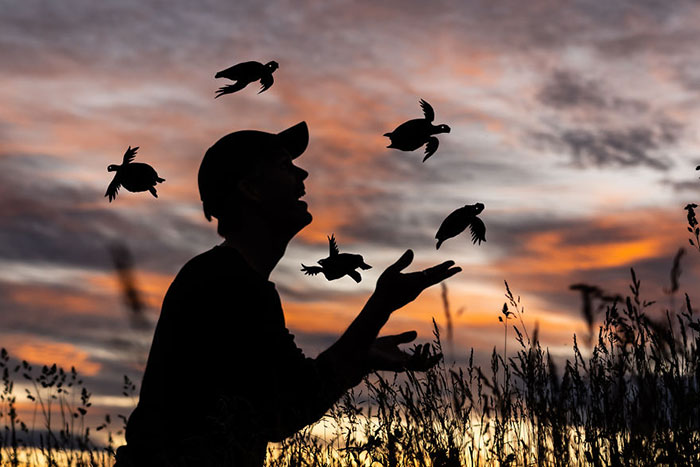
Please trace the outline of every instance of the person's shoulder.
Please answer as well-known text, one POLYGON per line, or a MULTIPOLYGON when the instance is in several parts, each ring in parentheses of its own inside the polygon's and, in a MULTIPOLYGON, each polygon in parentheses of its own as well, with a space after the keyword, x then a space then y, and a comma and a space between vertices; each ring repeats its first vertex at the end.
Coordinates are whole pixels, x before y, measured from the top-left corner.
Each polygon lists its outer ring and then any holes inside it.
POLYGON ((192 258, 182 266, 169 287, 166 296, 168 303, 187 301, 194 298, 211 297, 220 295, 230 288, 229 284, 236 284, 241 273, 241 267, 236 257, 222 247, 217 246, 192 258))
POLYGON ((219 246, 216 246, 211 249, 196 256, 191 259, 183 266, 178 274, 178 278, 193 278, 207 281, 215 278, 219 278, 235 274, 241 267, 241 262, 237 254, 230 249, 219 246))

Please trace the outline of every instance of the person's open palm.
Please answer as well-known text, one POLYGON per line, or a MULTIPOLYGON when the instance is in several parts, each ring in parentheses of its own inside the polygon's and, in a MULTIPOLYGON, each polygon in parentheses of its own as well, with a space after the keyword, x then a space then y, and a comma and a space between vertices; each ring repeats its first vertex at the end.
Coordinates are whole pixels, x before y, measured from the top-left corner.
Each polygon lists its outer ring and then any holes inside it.
POLYGON ((454 267, 454 261, 447 261, 438 265, 416 272, 404 273, 400 272, 410 265, 413 259, 413 251, 409 249, 393 264, 388 267, 379 277, 375 291, 372 298, 386 308, 388 312, 392 312, 415 300, 423 290, 448 278, 461 271, 460 267, 454 267))
POLYGON ((418 371, 426 371, 436 365, 442 357, 442 354, 431 354, 430 345, 426 344, 414 346, 413 353, 404 352, 397 345, 412 342, 417 336, 416 331, 409 331, 400 334, 381 337, 375 339, 368 352, 368 363, 370 368, 375 371, 395 371, 399 372, 407 370, 418 371))

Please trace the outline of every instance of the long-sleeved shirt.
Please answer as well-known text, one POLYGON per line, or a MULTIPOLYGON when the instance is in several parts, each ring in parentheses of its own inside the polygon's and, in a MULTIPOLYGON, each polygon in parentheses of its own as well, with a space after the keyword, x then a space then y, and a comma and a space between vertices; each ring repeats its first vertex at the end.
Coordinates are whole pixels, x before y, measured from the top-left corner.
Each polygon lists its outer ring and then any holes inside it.
POLYGON ((305 357, 286 328, 279 296, 274 285, 253 270, 234 248, 215 247, 189 261, 180 271, 165 296, 142 383, 139 402, 129 419, 126 431, 127 447, 117 454, 118 466, 122 463, 120 456, 128 457, 132 465, 158 466, 263 465, 267 443, 284 439, 320 417, 346 390, 359 382, 365 372, 356 365, 347 365, 326 351, 314 359, 305 357))

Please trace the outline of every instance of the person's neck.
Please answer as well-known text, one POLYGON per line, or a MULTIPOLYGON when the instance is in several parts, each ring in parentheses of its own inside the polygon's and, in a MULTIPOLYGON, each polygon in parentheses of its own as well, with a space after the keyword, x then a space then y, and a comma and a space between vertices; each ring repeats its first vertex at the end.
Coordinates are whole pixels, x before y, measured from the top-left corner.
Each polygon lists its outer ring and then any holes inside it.
POLYGON ((238 251, 249 266, 268 281, 272 271, 276 266, 284 254, 289 240, 282 239, 269 234, 269 231, 244 232, 240 231, 235 233, 227 235, 221 246, 234 248, 238 251))

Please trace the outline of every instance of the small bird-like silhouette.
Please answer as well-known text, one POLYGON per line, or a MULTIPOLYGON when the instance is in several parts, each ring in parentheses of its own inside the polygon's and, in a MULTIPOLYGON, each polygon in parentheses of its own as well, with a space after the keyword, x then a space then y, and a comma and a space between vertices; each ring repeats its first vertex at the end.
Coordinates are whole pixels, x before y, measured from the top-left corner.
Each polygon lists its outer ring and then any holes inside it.
POLYGON ((302 263, 302 271, 307 275, 316 275, 322 272, 328 281, 337 279, 347 275, 358 283, 361 281, 361 274, 355 269, 359 268, 366 270, 372 267, 365 263, 363 257, 358 254, 340 253, 333 233, 329 238, 329 249, 330 253, 329 257, 317 261, 320 266, 306 266, 302 263))
POLYGON ((443 133, 449 133, 451 130, 449 126, 444 124, 437 125, 433 125, 435 115, 432 106, 421 98, 420 104, 424 114, 425 118, 409 120, 396 128, 393 132, 383 134, 390 138, 391 143, 387 148, 393 148, 405 151, 413 151, 425 144, 425 155, 423 162, 433 155, 439 146, 439 140, 433 135, 443 133))
POLYGON ((237 64, 231 67, 216 73, 215 78, 226 78, 235 82, 234 84, 221 87, 217 92, 215 98, 219 97, 222 95, 236 92, 244 88, 249 84, 259 80, 261 84, 258 94, 263 92, 272 86, 274 80, 272 74, 279 66, 278 62, 272 61, 264 64, 254 61, 250 61, 237 64))
POLYGON ((106 169, 110 172, 116 172, 114 177, 107 190, 104 196, 108 196, 110 202, 116 198, 119 188, 122 186, 127 190, 131 192, 138 192, 149 191, 154 197, 158 197, 155 185, 166 180, 159 177, 156 171, 150 165, 143 163, 132 163, 136 153, 139 148, 137 147, 132 148, 129 146, 123 157, 123 163, 120 165, 112 164, 106 169))
POLYGON ((477 216, 484 210, 484 204, 480 203, 472 205, 466 205, 454 211, 445 218, 440 227, 435 237, 438 241, 435 249, 439 249, 442 243, 448 239, 457 236, 468 227, 470 227, 471 233, 471 239, 474 244, 486 241, 486 228, 484 222, 477 216))

